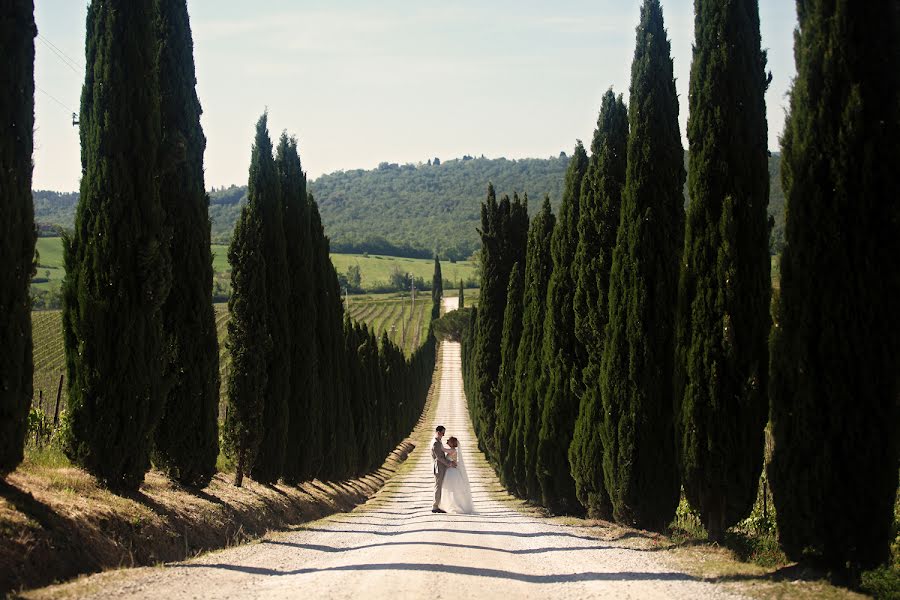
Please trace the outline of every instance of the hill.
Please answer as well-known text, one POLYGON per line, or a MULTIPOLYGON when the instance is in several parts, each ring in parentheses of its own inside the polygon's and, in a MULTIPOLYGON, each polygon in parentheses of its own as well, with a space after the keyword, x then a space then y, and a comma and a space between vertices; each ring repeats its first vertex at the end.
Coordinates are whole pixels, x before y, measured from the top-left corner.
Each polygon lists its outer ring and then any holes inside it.
MULTIPOLYGON (((333 253, 364 253, 412 257, 430 257, 435 250, 443 257, 457 260, 469 257, 480 245, 477 229, 480 223, 480 207, 488 182, 493 182, 498 194, 527 193, 534 211, 545 194, 549 194, 555 209, 559 204, 568 157, 561 153, 557 158, 512 160, 464 157, 460 159, 413 164, 381 163, 376 169, 343 171, 324 175, 312 181, 309 186, 317 199, 333 253)), ((214 242, 228 242, 246 192, 244 185, 210 191, 210 215, 214 242)), ((43 231, 52 226, 71 227, 78 193, 35 191, 36 218, 43 231)), ((776 152, 769 159, 771 190, 769 212, 774 216, 773 251, 777 251, 783 238, 784 200, 779 177, 780 157, 776 152)))

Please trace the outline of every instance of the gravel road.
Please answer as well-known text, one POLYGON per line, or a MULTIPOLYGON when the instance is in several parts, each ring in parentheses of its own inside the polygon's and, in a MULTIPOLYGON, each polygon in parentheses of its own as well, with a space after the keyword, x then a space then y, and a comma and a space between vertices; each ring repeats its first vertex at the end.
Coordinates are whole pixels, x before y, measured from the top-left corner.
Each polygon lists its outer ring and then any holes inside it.
POLYGON ((477 515, 437 515, 430 513, 433 483, 429 444, 424 437, 401 470, 371 501, 349 513, 338 514, 288 532, 271 534, 259 542, 212 553, 184 563, 97 576, 75 583, 66 594, 61 587, 52 596, 164 598, 170 600, 193 598, 342 598, 364 600, 450 597, 455 598, 702 598, 734 597, 714 585, 672 570, 660 554, 635 543, 636 534, 620 536, 612 541, 589 535, 589 530, 558 524, 519 511, 498 495, 499 483, 479 452, 473 439, 461 383, 459 344, 443 344, 440 391, 431 429, 439 422, 459 438, 469 472, 477 515))

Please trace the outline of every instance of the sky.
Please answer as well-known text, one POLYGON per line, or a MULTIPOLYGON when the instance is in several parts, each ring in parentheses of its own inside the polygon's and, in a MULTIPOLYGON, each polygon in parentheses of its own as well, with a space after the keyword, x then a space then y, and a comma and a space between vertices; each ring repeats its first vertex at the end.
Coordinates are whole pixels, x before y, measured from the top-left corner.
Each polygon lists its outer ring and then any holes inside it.
MULTIPOLYGON (((627 98, 640 0, 459 0, 451 2, 384 0, 377 3, 361 0, 187 0, 193 32, 199 98, 203 107, 202 125, 207 139, 205 166, 207 188, 246 184, 255 121, 266 108, 273 140, 283 130, 298 137, 303 167, 311 178, 339 170, 372 169, 380 162, 415 163, 438 157, 443 160, 469 155, 506 158, 548 157, 571 151, 577 138, 590 143, 603 93, 610 87, 627 98)), ((83 80, 86 0, 37 0, 34 189, 77 191, 80 178, 80 147, 70 113, 78 111, 83 80)), ((773 79, 766 96, 769 148, 777 151, 794 70, 792 45, 797 12, 791 0, 759 0, 762 43, 773 79)), ((693 0, 661 0, 672 47, 682 134, 686 148, 687 95, 693 34, 693 0)))

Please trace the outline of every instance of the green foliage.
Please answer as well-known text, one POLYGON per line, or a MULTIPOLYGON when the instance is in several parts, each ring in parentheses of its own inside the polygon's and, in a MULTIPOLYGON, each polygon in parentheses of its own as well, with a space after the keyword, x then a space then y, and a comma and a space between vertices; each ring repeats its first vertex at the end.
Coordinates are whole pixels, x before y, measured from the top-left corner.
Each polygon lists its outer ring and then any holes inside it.
POLYGON ((541 488, 543 504, 555 513, 577 513, 583 510, 576 497, 575 484, 569 468, 568 453, 579 408, 579 403, 570 379, 578 376, 577 357, 583 352, 575 335, 575 321, 573 309, 574 284, 572 272, 578 241, 579 202, 588 165, 588 158, 582 144, 578 141, 566 175, 566 185, 558 219, 551 242, 553 269, 548 285, 546 314, 544 324, 542 358, 545 369, 539 384, 543 399, 543 408, 538 440, 536 471, 541 488))
POLYGON ((288 432, 291 367, 291 348, 289 306, 290 286, 283 218, 284 210, 279 176, 272 152, 272 146, 267 127, 267 114, 263 113, 257 123, 248 186, 251 202, 257 203, 261 220, 266 289, 265 303, 267 311, 266 321, 272 346, 267 365, 268 369, 264 394, 264 434, 249 475, 255 480, 267 484, 276 483, 283 472, 288 432))
POLYGON ((459 283, 458 302, 458 309, 462 309, 465 308, 465 303, 464 284, 461 278, 459 283))
POLYGON ((161 136, 156 54, 146 50, 155 47, 154 0, 136 0, 132 2, 97 2, 88 7, 85 82, 83 89, 80 125, 83 175, 74 233, 65 241, 64 324, 69 389, 67 447, 69 457, 115 491, 137 490, 149 465, 153 433, 161 415, 169 385, 164 376, 168 362, 161 309, 170 292, 171 269, 163 207, 159 197, 159 171, 154 160, 159 154, 161 136))
POLYGON ((496 451, 496 467, 503 485, 509 487, 514 478, 513 471, 513 464, 508 458, 510 443, 513 437, 513 431, 518 419, 515 393, 516 377, 515 369, 522 329, 524 264, 516 261, 510 273, 503 324, 503 333, 501 347, 501 364, 495 394, 498 398, 496 426, 494 433, 494 447, 496 451))
POLYGON ((767 341, 771 284, 767 213, 768 197, 765 54, 760 48, 759 18, 756 0, 744 0, 727 3, 697 0, 694 53, 692 65, 688 135, 691 147, 688 183, 690 194, 679 288, 676 340, 676 435, 685 495, 700 514, 712 540, 720 540, 726 529, 747 516, 753 505, 763 461, 763 432, 767 419, 767 341))
POLYGON ((318 429, 313 416, 322 411, 322 400, 316 365, 316 308, 313 287, 313 251, 310 212, 306 181, 298 151, 297 140, 282 132, 276 152, 276 167, 280 182, 286 249, 287 271, 289 279, 289 296, 287 300, 290 365, 290 393, 288 397, 288 430, 283 474, 286 482, 293 483, 314 478, 316 452, 311 450, 320 446, 318 429))
POLYGON ((219 363, 215 319, 212 301, 212 257, 210 249, 210 232, 203 169, 204 137, 200 123, 201 108, 196 93, 191 31, 185 0, 157 0, 157 34, 160 46, 159 67, 162 126, 160 197, 165 211, 170 255, 178 258, 172 262, 172 287, 163 309, 164 325, 171 349, 171 360, 168 369, 172 382, 163 415, 155 434, 154 463, 180 484, 205 487, 213 476, 218 452, 219 363))
MULTIPOLYGON (((321 176, 309 184, 319 197, 322 217, 330 236, 332 252, 412 257, 430 260, 436 250, 451 262, 468 258, 478 247, 479 202, 485 181, 493 181, 499 194, 510 194, 517 189, 530 192, 533 198, 549 194, 557 209, 562 193, 569 158, 562 156, 545 159, 496 159, 448 160, 436 168, 420 165, 406 165, 381 169, 341 171, 321 176)), ((213 239, 220 243, 228 243, 247 193, 246 185, 211 190, 209 211, 213 239)), ((42 231, 52 236, 57 228, 71 228, 77 195, 38 190, 34 192, 36 219, 42 231)), ((777 252, 783 242, 783 198, 779 179, 780 155, 775 151, 769 161, 771 196, 769 210, 775 221, 772 240, 772 251, 777 252)))
MULTIPOLYGON (((259 204, 255 196, 244 207, 236 228, 229 251, 229 261, 232 267, 232 293, 229 303, 228 337, 227 346, 231 359, 227 388, 228 400, 224 429, 224 442, 227 454, 235 463, 235 485, 240 487, 244 475, 255 461, 265 429, 263 419, 268 372, 267 365, 272 348, 272 343, 268 325, 268 307, 263 232, 259 204)), ((254 145, 252 164, 256 163, 258 151, 254 145)))
POLYGON ((433 322, 433 331, 436 338, 440 340, 446 340, 457 342, 462 340, 470 325, 474 309, 470 308, 458 309, 447 313, 438 320, 433 322))
POLYGON ((502 466, 504 472, 512 472, 511 480, 507 484, 512 491, 521 497, 536 501, 541 499, 541 491, 536 472, 538 434, 543 406, 543 399, 539 386, 543 365, 542 360, 543 336, 546 306, 546 293, 553 267, 551 252, 551 242, 556 221, 551 209, 549 198, 545 198, 540 211, 532 221, 528 232, 524 279, 522 331, 516 358, 514 395, 516 422, 509 441, 509 450, 502 466))
POLYGON ((443 283, 441 267, 439 257, 435 254, 434 261, 434 271, 432 279, 431 293, 432 297, 432 320, 436 320, 440 317, 441 307, 441 303, 443 295, 443 283))
POLYGON ((769 468, 782 546, 790 558, 813 557, 834 568, 857 570, 874 567, 888 560, 898 476, 900 388, 896 359, 900 354, 900 315, 896 307, 900 291, 900 178, 895 159, 900 153, 900 19, 895 2, 832 0, 802 5, 795 49, 797 71, 782 143, 782 176, 786 199, 785 246, 780 265, 780 290, 770 342, 770 404, 775 448, 769 468))
POLYGON ((4 6, 0 29, 0 41, 4 54, 0 70, 0 78, 5 84, 5 90, 0 100, 0 114, 4 115, 0 127, 0 316, 0 443, 0 477, 13 469, 22 461, 28 411, 32 392, 32 341, 30 315, 29 282, 34 273, 33 259, 35 252, 34 210, 31 194, 34 112, 34 39, 36 35, 33 0, 15 0, 4 6))
POLYGON ((600 429, 603 417, 602 401, 600 391, 600 367, 605 329, 608 319, 608 298, 609 276, 620 217, 621 197, 625 179, 628 132, 628 113, 620 94, 617 99, 609 89, 603 99, 591 147, 592 154, 582 188, 578 226, 578 244, 573 265, 574 295, 574 332, 584 352, 579 365, 581 372, 572 375, 581 397, 579 411, 569 452, 569 461, 578 499, 592 518, 611 518, 611 508, 603 477, 603 449, 600 429))
POLYGON ((602 359, 601 384, 604 418, 601 434, 604 453, 603 471, 615 519, 627 525, 660 530, 670 522, 679 500, 680 490, 675 456, 672 399, 675 309, 678 267, 684 217, 681 197, 685 176, 678 122, 678 103, 673 76, 670 49, 658 0, 643 1, 632 70, 630 97, 628 159, 620 222, 611 270, 609 289, 609 319, 602 359))

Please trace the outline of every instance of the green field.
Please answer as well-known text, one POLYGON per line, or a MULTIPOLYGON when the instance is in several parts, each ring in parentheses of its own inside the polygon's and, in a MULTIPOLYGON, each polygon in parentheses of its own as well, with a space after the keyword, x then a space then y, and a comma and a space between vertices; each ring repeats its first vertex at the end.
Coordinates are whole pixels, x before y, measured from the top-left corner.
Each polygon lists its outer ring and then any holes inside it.
MULTIPOLYGON (((403 349, 408 357, 425 341, 430 323, 431 300, 430 293, 417 294, 414 310, 409 294, 376 294, 352 295, 347 299, 351 318, 370 325, 379 337, 386 330, 391 340, 403 349)), ((32 312, 34 373, 33 379, 35 403, 52 416, 55 409, 56 397, 60 378, 65 372, 65 357, 63 345, 61 310, 46 310, 32 312)), ((219 343, 221 384, 220 393, 220 414, 224 415, 225 384, 229 360, 226 345, 228 313, 227 303, 214 304, 219 343)), ((466 303, 469 307, 475 304, 478 296, 478 289, 466 290, 466 303)), ((62 390, 61 406, 65 406, 67 393, 65 383, 62 390)), ((447 296, 457 297, 457 290, 448 290, 447 296)))
MULTIPOLYGON (((369 290, 388 283, 392 271, 395 267, 406 273, 410 273, 416 278, 421 278, 430 283, 433 273, 433 259, 414 259, 386 256, 354 254, 331 254, 332 262, 339 273, 346 274, 349 267, 356 264, 360 267, 362 289, 369 290)), ((64 276, 62 249, 62 238, 56 237, 38 238, 37 248, 40 254, 40 260, 33 289, 48 291, 58 289, 64 276)), ((460 278, 471 283, 479 278, 477 264, 470 261, 462 261, 455 263, 441 261, 442 273, 446 288, 458 288, 460 278)), ((213 267, 216 280, 228 284, 230 268, 227 258, 228 246, 214 243, 211 247, 213 258, 213 267)))

